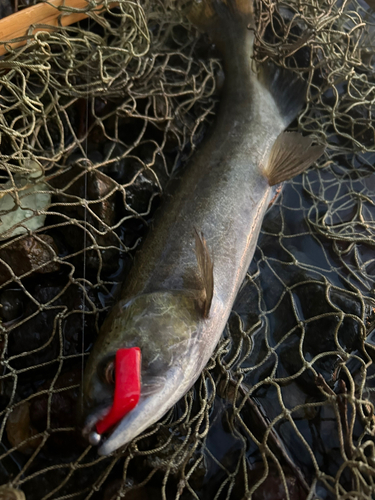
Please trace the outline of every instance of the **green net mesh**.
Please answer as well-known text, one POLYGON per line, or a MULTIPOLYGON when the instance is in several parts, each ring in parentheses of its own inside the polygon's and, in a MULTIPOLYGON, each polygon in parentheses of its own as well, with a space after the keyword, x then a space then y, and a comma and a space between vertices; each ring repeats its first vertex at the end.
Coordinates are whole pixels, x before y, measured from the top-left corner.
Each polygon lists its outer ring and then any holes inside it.
POLYGON ((102 457, 82 439, 76 427, 75 412, 83 366, 103 320, 128 273, 133 256, 162 197, 163 189, 176 168, 182 170, 214 119, 222 73, 220 59, 206 36, 199 34, 183 15, 187 2, 144 2, 121 0, 115 5, 105 4, 103 16, 93 11, 79 24, 29 36, 27 44, 16 49, 7 44, 8 54, 0 60, 0 335, 0 433, 0 498, 55 499, 244 499, 370 499, 375 493, 374 389, 375 324, 374 309, 375 132, 373 122, 375 96, 374 51, 375 14, 364 1, 256 1, 255 60, 270 60, 299 72, 309 84, 307 105, 295 126, 327 144, 326 154, 315 168, 287 183, 264 220, 259 245, 219 346, 193 389, 157 424, 110 457, 102 457))

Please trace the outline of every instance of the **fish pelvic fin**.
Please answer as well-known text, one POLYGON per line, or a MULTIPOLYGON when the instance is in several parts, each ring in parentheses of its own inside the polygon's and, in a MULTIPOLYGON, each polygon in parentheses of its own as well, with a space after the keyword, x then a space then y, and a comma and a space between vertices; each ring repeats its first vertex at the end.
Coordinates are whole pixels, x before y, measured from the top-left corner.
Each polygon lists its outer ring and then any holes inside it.
POLYGON ((203 315, 205 318, 208 317, 213 297, 214 287, 213 264, 207 245, 207 243, 202 232, 197 232, 199 231, 194 227, 195 239, 195 251, 197 259, 199 269, 204 286, 203 315))
POLYGON ((209 34, 214 42, 220 45, 225 37, 228 30, 237 30, 241 28, 247 29, 248 25, 252 24, 254 11, 253 4, 253 0, 194 0, 188 16, 191 22, 199 29, 209 34))
POLYGON ((277 138, 271 149, 267 163, 262 166, 262 171, 267 178, 270 186, 272 186, 288 180, 301 173, 311 166, 324 152, 325 146, 318 144, 313 146, 314 138, 307 136, 303 136, 297 132, 282 132, 277 138))

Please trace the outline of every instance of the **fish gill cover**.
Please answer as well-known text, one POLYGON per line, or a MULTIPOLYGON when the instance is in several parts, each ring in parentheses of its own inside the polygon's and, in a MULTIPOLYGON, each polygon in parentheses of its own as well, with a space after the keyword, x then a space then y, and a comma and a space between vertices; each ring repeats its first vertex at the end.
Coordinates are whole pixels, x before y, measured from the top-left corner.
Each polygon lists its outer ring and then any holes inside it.
POLYGON ((108 457, 99 457, 76 430, 75 412, 84 361, 131 265, 132 258, 149 224, 171 174, 185 165, 214 119, 222 73, 220 59, 206 36, 199 34, 183 15, 189 2, 120 0, 115 6, 105 3, 106 15, 89 14, 89 19, 67 28, 30 35, 27 46, 11 49, 0 61, 0 319, 1 372, 0 377, 0 498, 101 500, 128 499, 296 499, 371 498, 375 493, 374 390, 375 176, 375 131, 372 119, 375 99, 374 48, 375 14, 364 1, 256 1, 256 59, 292 68, 308 81, 307 106, 293 127, 327 144, 326 154, 315 168, 287 183, 264 220, 258 247, 223 336, 211 360, 192 390, 162 419, 126 447, 108 457))

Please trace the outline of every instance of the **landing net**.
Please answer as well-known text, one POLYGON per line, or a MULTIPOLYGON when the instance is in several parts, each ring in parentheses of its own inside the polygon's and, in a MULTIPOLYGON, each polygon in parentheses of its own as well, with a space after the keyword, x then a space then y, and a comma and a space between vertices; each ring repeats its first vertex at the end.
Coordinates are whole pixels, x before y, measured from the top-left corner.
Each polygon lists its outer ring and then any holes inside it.
POLYGON ((375 267, 375 133, 373 119, 375 97, 374 48, 375 12, 363 1, 256 1, 256 61, 270 60, 300 73, 308 83, 307 106, 293 126, 327 144, 326 152, 315 168, 287 183, 265 218, 257 250, 223 336, 209 364, 191 391, 161 420, 127 446, 108 457, 99 457, 76 430, 75 412, 84 362, 111 305, 114 301, 171 175, 185 166, 214 120, 222 77, 221 61, 205 35, 200 35, 184 16, 189 2, 120 0, 116 5, 102 4, 107 13, 89 12, 89 19, 69 27, 29 36, 27 46, 11 48, 0 62, 0 335, 1 368, 0 377, 0 485, 0 498, 36 500, 95 499, 101 500, 214 499, 369 499, 375 495, 374 387, 375 326, 374 301, 375 267))

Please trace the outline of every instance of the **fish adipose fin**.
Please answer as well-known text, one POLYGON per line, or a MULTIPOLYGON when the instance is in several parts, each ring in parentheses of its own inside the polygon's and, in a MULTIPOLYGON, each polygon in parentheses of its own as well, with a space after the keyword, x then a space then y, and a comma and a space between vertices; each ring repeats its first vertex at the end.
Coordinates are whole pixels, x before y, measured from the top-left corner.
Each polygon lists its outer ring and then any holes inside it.
POLYGON ((214 288, 213 265, 209 252, 206 241, 204 237, 202 231, 200 234, 195 227, 195 251, 201 276, 203 281, 205 294, 203 305, 203 315, 206 319, 208 316, 212 301, 214 288))
POLYGON ((295 132, 282 132, 277 138, 271 149, 268 159, 267 164, 262 166, 263 173, 267 177, 270 187, 288 180, 301 173, 314 163, 323 153, 325 148, 323 145, 313 145, 314 139, 308 136, 303 136, 299 133, 295 132))

